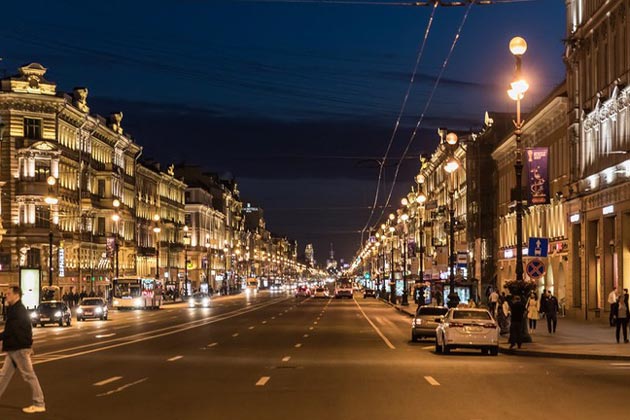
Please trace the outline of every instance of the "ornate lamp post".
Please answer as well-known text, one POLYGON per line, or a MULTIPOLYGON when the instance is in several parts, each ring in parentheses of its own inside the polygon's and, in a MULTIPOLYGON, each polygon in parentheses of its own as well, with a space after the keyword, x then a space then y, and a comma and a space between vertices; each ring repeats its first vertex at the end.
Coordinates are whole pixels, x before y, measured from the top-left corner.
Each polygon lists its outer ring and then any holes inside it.
MULTIPOLYGON (((400 217, 403 227, 403 231, 401 237, 402 242, 402 246, 401 250, 403 262, 402 268, 403 286, 403 290, 402 294, 401 305, 405 306, 409 306, 408 299, 408 293, 407 270, 407 260, 408 244, 408 240, 407 233, 408 235, 407 223, 409 216, 405 209, 400 217)), ((406 207, 410 204, 407 198, 403 198, 401 204, 406 207)))
POLYGON ((523 255, 522 251, 523 241, 523 232, 522 221, 523 217, 522 194, 522 172, 523 168, 521 138, 524 121, 521 120, 521 101, 529 87, 528 83, 521 77, 521 71, 522 57, 527 50, 527 43, 522 37, 515 37, 510 41, 509 48, 515 59, 515 80, 511 83, 511 87, 507 92, 510 98, 516 101, 516 119, 514 123, 515 128, 514 133, 516 138, 515 165, 514 164, 516 179, 516 210, 516 265, 515 269, 517 282, 523 282, 523 255))
POLYGON ((113 200, 114 213, 112 216, 112 220, 115 226, 114 239, 115 264, 115 278, 118 279, 119 277, 119 244, 118 240, 119 232, 119 224, 120 218, 119 209, 121 202, 117 199, 113 200))
MULTIPOLYGON (((459 163, 454 156, 450 156, 445 163, 444 170, 450 175, 453 186, 449 191, 449 254, 449 284, 450 292, 448 296, 448 306, 451 308, 457 307, 460 301, 459 297, 455 290, 455 277, 456 261, 455 238, 454 225, 455 227, 455 204, 454 197, 455 187, 453 178, 453 174, 459 169, 459 163)), ((454 133, 450 133, 446 135, 446 142, 453 151, 457 146, 458 142, 458 136, 454 133)))
POLYGON ((160 255, 159 257, 160 249, 160 237, 161 229, 158 225, 158 224, 160 220, 160 216, 156 213, 153 217, 153 221, 155 222, 155 226, 153 229, 155 236, 156 258, 156 268, 155 279, 158 280, 160 279, 159 270, 159 261, 160 255))
MULTIPOLYGON (((391 257, 390 262, 390 300, 392 303, 396 303, 396 287, 395 270, 394 257, 395 259, 394 250, 395 250, 394 245, 394 241, 395 227, 392 225, 389 226, 390 236, 391 257)), ((394 223, 392 222, 397 218, 392 212, 389 216, 390 223, 394 223)))
POLYGON ((55 177, 51 176, 47 177, 48 191, 48 195, 44 198, 45 203, 49 205, 49 232, 48 236, 49 254, 48 267, 49 271, 48 282, 50 287, 54 286, 53 285, 53 218, 53 206, 58 203, 58 199, 55 194, 54 188, 57 181, 55 177))
POLYGON ((188 225, 184 225, 183 229, 184 233, 183 241, 184 247, 184 254, 185 258, 184 265, 184 272, 185 276, 184 280, 185 288, 185 295, 188 296, 188 289, 189 291, 188 282, 188 246, 190 242, 190 237, 188 225))

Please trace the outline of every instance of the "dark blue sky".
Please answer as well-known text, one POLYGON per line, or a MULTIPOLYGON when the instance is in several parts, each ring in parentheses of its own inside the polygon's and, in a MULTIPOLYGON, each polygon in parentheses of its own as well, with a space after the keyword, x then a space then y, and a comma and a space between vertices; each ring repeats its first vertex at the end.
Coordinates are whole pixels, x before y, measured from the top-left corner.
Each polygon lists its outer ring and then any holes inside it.
MULTIPOLYGON (((326 4, 260 3, 208 0, 132 2, 115 0, 106 2, 64 1, 55 2, 33 1, 27 8, 15 1, 2 6, 5 16, 20 16, 0 24, 2 68, 11 74, 21 63, 37 61, 49 68, 48 78, 57 82, 61 89, 70 90, 74 86, 87 86, 91 92, 88 100, 94 111, 104 114, 120 109, 126 114, 122 124, 145 148, 145 153, 165 163, 185 161, 199 163, 220 173, 229 172, 238 178, 244 199, 264 207, 271 230, 297 238, 302 246, 313 241, 318 259, 324 261, 330 241, 335 243, 342 257, 350 258, 358 245, 358 232, 366 221, 376 181, 376 168, 360 162, 361 158, 383 156, 430 13, 430 8, 326 4)), ((524 66, 532 88, 524 106, 529 109, 565 77, 562 57, 565 22, 564 1, 540 0, 524 3, 473 7, 459 42, 418 137, 411 148, 413 155, 433 151, 437 126, 462 129, 481 126, 485 110, 507 111, 514 107, 504 92, 512 76, 513 59, 506 48, 510 38, 518 33, 530 43, 524 66)), ((393 154, 399 156, 421 111, 463 15, 465 8, 439 8, 393 154)), ((403 166, 399 191, 406 191, 417 166, 417 159, 408 159, 403 166)))

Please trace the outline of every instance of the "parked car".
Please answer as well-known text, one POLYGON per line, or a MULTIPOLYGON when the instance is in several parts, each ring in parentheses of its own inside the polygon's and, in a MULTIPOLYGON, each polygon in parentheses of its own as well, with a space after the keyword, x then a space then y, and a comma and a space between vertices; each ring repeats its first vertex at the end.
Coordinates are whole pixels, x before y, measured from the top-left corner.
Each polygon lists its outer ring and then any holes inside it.
POLYGON ((204 293, 195 293, 189 298, 188 303, 189 308, 200 307, 208 308, 210 305, 210 297, 208 294, 204 293))
POLYGON ((449 310, 444 319, 436 318, 435 321, 442 321, 436 329, 436 353, 441 353, 448 354, 452 349, 461 348, 478 348, 485 354, 489 353, 494 356, 498 355, 499 333, 499 329, 497 324, 488 310, 484 309, 460 308, 454 308, 449 310))
POLYGON ((329 293, 328 289, 321 287, 319 287, 315 289, 313 296, 315 298, 329 298, 329 293))
POLYGON ((70 310, 64 302, 60 301, 44 301, 31 313, 31 320, 34 327, 39 324, 42 328, 47 324, 57 324, 61 327, 65 325, 70 327, 71 323, 71 319, 72 315, 70 310))
POLYGON ((363 295, 364 299, 369 297, 374 298, 376 298, 376 290, 372 289, 364 289, 364 293, 363 295))
POLYGON ((415 342, 420 339, 426 337, 436 337, 436 328, 441 324, 436 319, 441 318, 448 312, 448 308, 437 306, 420 306, 417 310, 412 322, 411 331, 411 340, 415 342))
POLYGON ((108 316, 108 308, 107 303, 104 299, 100 298, 84 298, 80 303, 76 311, 77 321, 84 321, 88 318, 104 320, 107 320, 108 316))

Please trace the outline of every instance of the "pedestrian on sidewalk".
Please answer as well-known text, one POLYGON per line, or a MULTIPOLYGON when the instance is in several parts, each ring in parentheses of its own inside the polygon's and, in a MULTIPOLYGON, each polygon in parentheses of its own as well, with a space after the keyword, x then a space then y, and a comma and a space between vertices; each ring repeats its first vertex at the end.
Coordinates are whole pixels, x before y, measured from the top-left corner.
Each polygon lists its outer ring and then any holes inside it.
POLYGON ((616 304, 614 307, 614 314, 616 326, 616 340, 618 344, 620 341, 620 329, 623 328, 624 343, 628 343, 628 321, 630 317, 630 312, 627 304, 623 296, 619 296, 616 304))
POLYGON ((492 290, 488 298, 489 302, 490 311, 495 318, 497 315, 497 308, 499 300, 499 295, 496 290, 492 290))
POLYGON ((615 326, 614 313, 615 311, 616 313, 616 307, 618 300, 617 290, 617 286, 614 286, 611 292, 609 293, 608 298, 608 302, 610 306, 610 308, 609 323, 611 327, 615 326))
POLYGON ((32 365, 31 359, 32 351, 32 328, 30 316, 21 301, 22 291, 18 286, 10 286, 7 292, 6 300, 8 305, 7 314, 7 319, 4 330, 0 335, 0 339, 3 343, 3 350, 6 354, 3 367, 0 373, 0 397, 4 393, 16 370, 19 371, 24 381, 28 383, 32 391, 32 405, 24 408, 23 412, 28 414, 45 412, 44 395, 32 365))
POLYGON ((539 314, 540 318, 544 318, 545 316, 545 311, 544 313, 545 308, 545 304, 547 299, 547 293, 551 293, 550 292, 543 289, 541 295, 541 297, 539 303, 539 314))
POLYGON ((529 298, 527 302, 527 315, 529 326, 529 330, 531 334, 536 330, 537 322, 539 315, 539 311, 540 309, 538 300, 535 292, 531 292, 529 298))
POLYGON ((555 334, 557 325, 557 317, 559 306, 557 298, 548 290, 544 305, 543 311, 547 320, 547 325, 549 334, 555 334))
POLYGON ((498 312, 497 317, 501 335, 507 334, 509 332, 510 318, 509 320, 510 314, 510 309, 508 299, 503 294, 500 300, 500 305, 497 311, 498 312))
POLYGON ((513 296, 511 305, 510 306, 511 317, 510 328, 510 335, 509 337, 510 349, 517 345, 520 350, 523 340, 523 324, 525 316, 525 306, 521 300, 521 296, 513 296))

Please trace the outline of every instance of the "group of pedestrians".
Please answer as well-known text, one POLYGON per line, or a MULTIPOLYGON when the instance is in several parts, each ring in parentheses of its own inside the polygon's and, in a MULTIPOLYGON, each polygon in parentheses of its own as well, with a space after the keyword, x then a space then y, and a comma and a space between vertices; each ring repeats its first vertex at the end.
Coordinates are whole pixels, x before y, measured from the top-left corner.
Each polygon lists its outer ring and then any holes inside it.
POLYGON ((628 323, 630 318, 629 299, 628 289, 624 289, 624 294, 617 294, 617 287, 615 286, 608 296, 608 301, 610 305, 610 318, 609 316, 610 327, 615 326, 616 330, 615 334, 617 343, 620 343, 620 334, 622 331, 623 335, 624 343, 628 343, 628 323))
POLYGON ((84 298, 91 297, 103 297, 99 295, 93 290, 88 293, 84 289, 80 293, 70 290, 70 292, 62 294, 62 298, 63 302, 67 304, 71 308, 77 306, 84 298))

